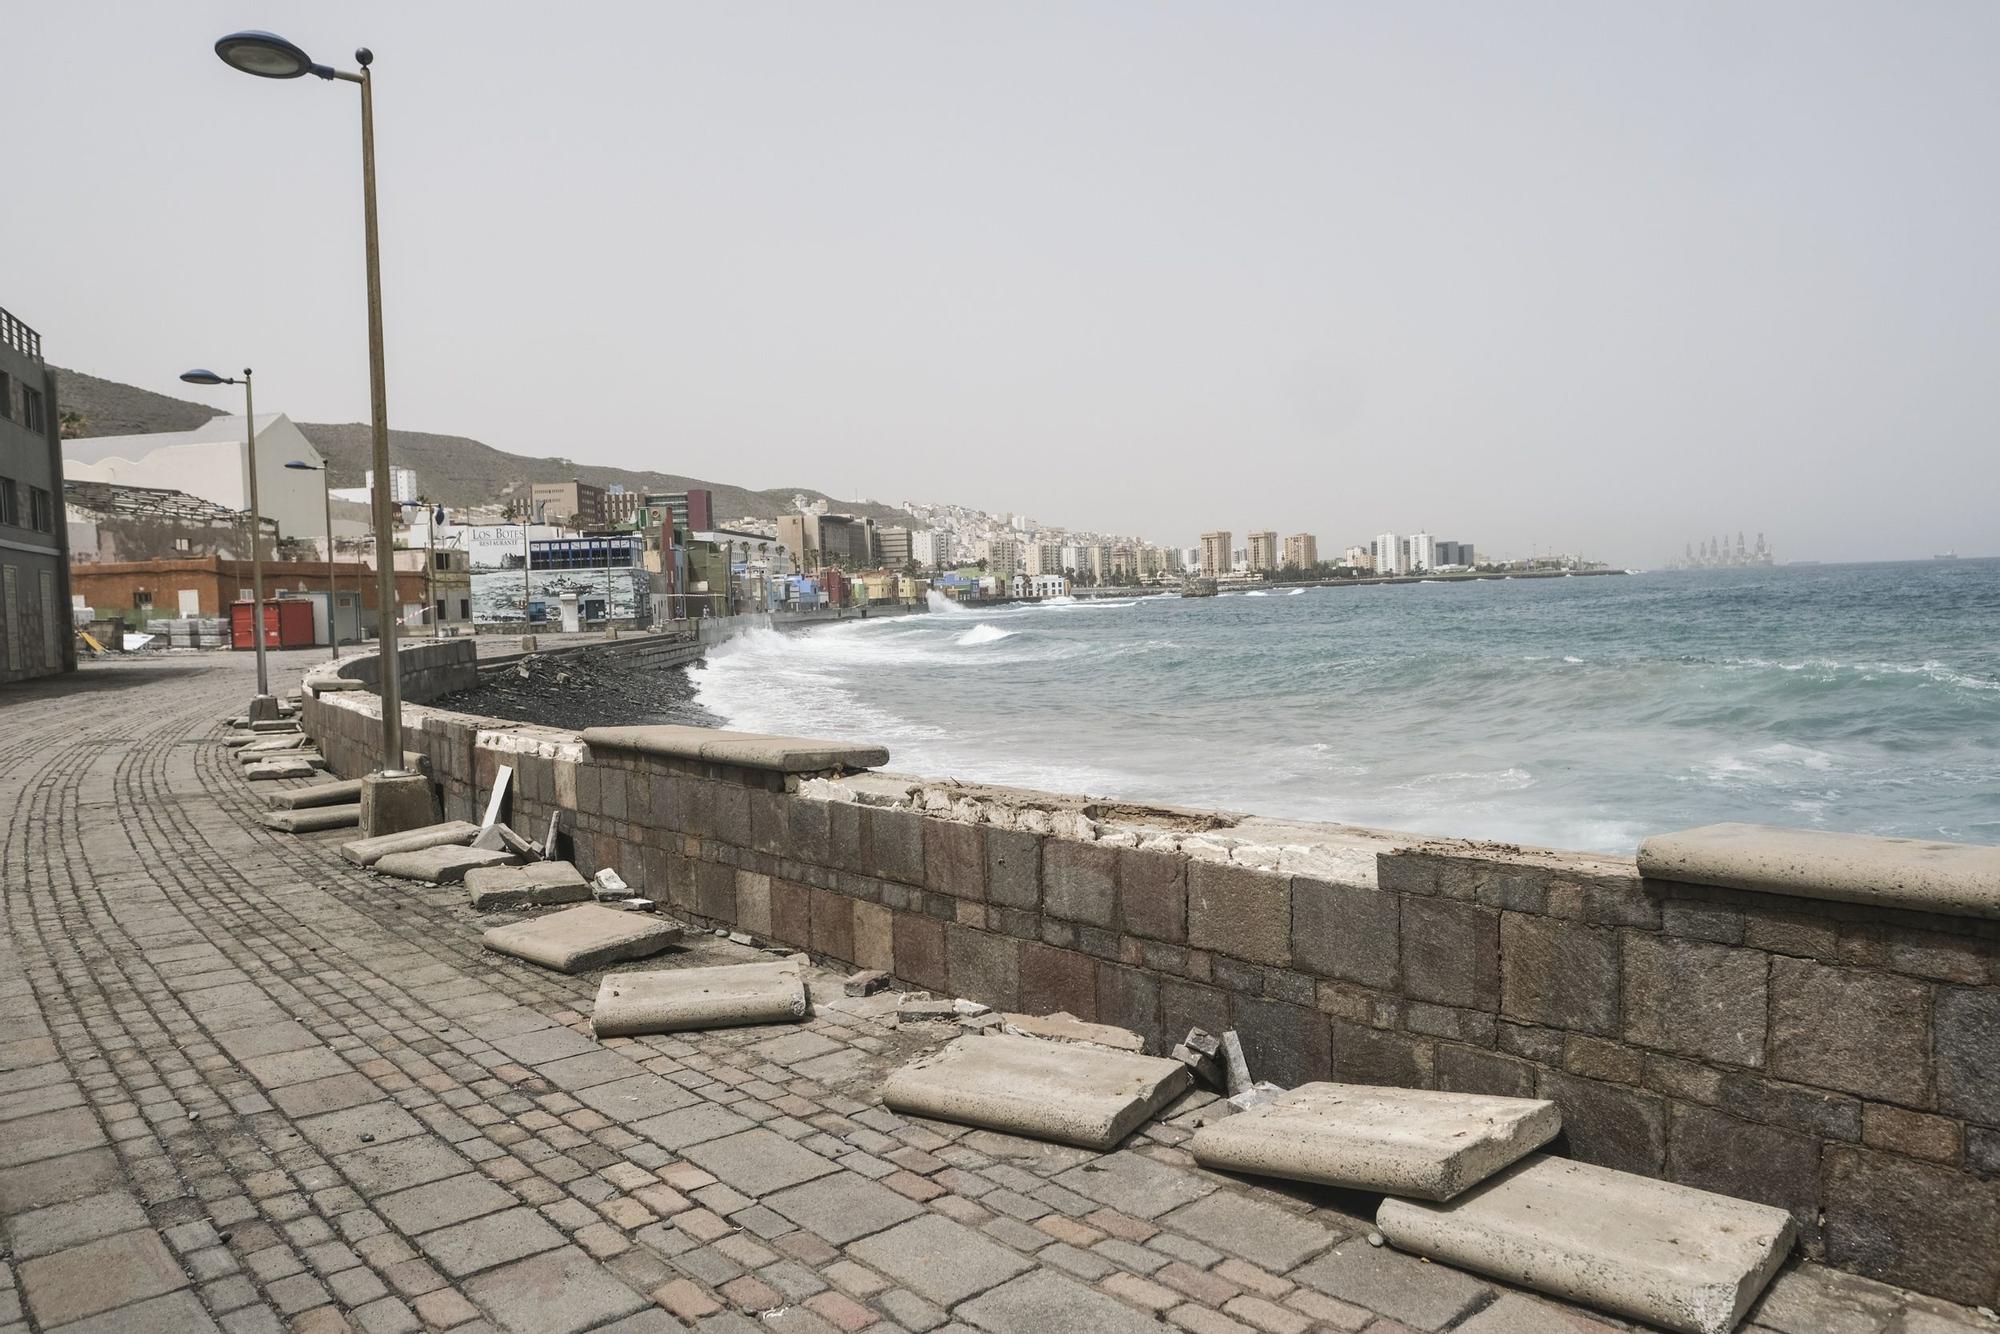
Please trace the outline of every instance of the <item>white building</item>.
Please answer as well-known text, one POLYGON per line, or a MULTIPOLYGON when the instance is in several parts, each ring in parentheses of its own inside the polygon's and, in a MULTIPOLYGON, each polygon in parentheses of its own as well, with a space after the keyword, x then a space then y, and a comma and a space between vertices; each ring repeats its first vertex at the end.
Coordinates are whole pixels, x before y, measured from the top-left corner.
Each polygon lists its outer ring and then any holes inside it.
POLYGON ((1427 533, 1420 532, 1409 538, 1409 567, 1407 572, 1418 572, 1431 570, 1437 566, 1435 539, 1427 533))
POLYGON ((912 529, 910 536, 911 560, 923 569, 934 569, 939 566, 941 553, 940 534, 928 529, 912 529))
POLYGON ((1383 575, 1393 575, 1407 573, 1403 560, 1403 548, 1399 536, 1392 532, 1386 532, 1377 535, 1374 541, 1375 553, 1375 573, 1383 575))
MULTIPOLYGON (((189 431, 63 440, 64 474, 69 479, 180 491, 237 511, 249 510, 249 476, 245 418, 224 415, 189 431)), ((295 460, 323 466, 322 456, 284 413, 260 414, 255 421, 260 517, 276 521, 281 537, 310 540, 324 534, 326 497, 319 472, 287 469, 284 464, 295 460)))
POLYGON ((1037 599, 1069 596, 1069 581, 1060 574, 1031 575, 1025 574, 1016 574, 1011 583, 1011 596, 1017 599, 1037 599))
POLYGON ((1060 575, 1066 567, 1063 563, 1063 550, 1059 544, 1037 541, 1028 545, 1026 552, 1025 573, 1031 576, 1050 575, 1060 575))
MULTIPOLYGON (((417 483, 414 469, 404 467, 393 466, 389 469, 390 479, 390 495, 392 502, 399 504, 411 504, 417 500, 417 483)), ((364 489, 372 489, 374 482, 374 473, 371 468, 365 472, 364 489)))

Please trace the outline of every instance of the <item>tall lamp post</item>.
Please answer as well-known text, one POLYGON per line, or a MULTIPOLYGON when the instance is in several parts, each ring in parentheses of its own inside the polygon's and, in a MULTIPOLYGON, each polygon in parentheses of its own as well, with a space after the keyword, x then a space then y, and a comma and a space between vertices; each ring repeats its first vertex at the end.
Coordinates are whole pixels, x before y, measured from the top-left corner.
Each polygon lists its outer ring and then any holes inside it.
POLYGON ((240 380, 205 369, 188 370, 179 377, 183 382, 207 386, 242 384, 245 392, 247 483, 251 524, 252 588, 254 604, 253 626, 258 699, 252 705, 249 716, 255 721, 260 715, 273 719, 277 717, 275 702, 264 704, 270 697, 267 666, 265 612, 261 565, 262 533, 258 486, 252 371, 245 367, 240 380))
POLYGON ((266 31, 248 30, 225 35, 214 44, 217 55, 232 68, 265 79, 294 79, 309 73, 321 79, 352 82, 360 86, 361 137, 374 474, 378 481, 371 494, 377 553, 383 767, 383 773, 401 774, 403 753, 400 720, 400 687, 394 611, 396 604, 393 529, 388 438, 372 101, 372 53, 366 47, 355 50, 358 74, 315 63, 298 45, 266 31))
POLYGON ((336 579, 334 537, 331 515, 330 484, 330 469, 323 463, 318 465, 294 459, 284 465, 287 469, 317 472, 322 475, 327 541, 329 637, 333 660, 338 661, 337 583, 336 579))

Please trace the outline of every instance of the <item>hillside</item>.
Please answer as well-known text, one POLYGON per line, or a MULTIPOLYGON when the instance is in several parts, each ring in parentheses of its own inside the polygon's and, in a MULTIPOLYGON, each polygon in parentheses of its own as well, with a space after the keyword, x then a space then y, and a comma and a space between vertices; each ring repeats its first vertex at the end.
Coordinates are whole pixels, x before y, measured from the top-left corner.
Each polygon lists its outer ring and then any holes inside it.
MULTIPOLYGON (((421 495, 449 505, 473 505, 506 499, 528 482, 576 479, 598 486, 622 485, 629 490, 672 491, 706 487, 714 492, 716 520, 725 522, 747 516, 770 519, 790 511, 795 494, 828 501, 834 509, 887 521, 907 517, 891 506, 843 502, 808 486, 753 490, 684 475, 584 463, 555 457, 532 457, 501 451, 470 437, 391 429, 391 455, 395 465, 415 468, 421 495)), ((59 370, 62 411, 79 413, 84 421, 78 434, 89 437, 189 430, 223 411, 71 370, 59 370)), ((365 423, 327 424, 296 423, 327 460, 334 486, 362 486, 371 448, 370 431, 365 423)))

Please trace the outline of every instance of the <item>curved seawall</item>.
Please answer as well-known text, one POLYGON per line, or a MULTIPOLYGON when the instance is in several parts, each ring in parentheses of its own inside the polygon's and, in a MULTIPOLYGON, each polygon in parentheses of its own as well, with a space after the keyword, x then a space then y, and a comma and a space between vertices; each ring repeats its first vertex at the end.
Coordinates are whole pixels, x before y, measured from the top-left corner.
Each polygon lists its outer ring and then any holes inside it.
MULTIPOLYGON (((1192 1026, 1239 1031, 1256 1076, 1287 1085, 1318 1079, 1548 1097, 1560 1103, 1571 1157, 1789 1208, 1811 1256, 1954 1300, 1993 1305, 2000 1293, 2000 876, 1989 873, 1993 849, 1872 839, 1788 845, 1789 831, 1692 831, 1628 857, 1554 851, 814 766, 854 761, 854 749, 675 727, 566 732, 435 710, 422 703, 477 675, 470 640, 405 647, 405 748, 425 756, 449 818, 475 818, 501 764, 513 767, 509 822, 536 831, 556 814, 572 828, 579 869, 609 867, 689 921, 738 930, 926 989, 1039 1013, 1058 1010, 1139 1030, 1158 1051, 1192 1026)), ((307 676, 302 718, 336 772, 351 777, 378 766, 375 697, 330 681, 365 682, 378 665, 364 655, 307 676)))

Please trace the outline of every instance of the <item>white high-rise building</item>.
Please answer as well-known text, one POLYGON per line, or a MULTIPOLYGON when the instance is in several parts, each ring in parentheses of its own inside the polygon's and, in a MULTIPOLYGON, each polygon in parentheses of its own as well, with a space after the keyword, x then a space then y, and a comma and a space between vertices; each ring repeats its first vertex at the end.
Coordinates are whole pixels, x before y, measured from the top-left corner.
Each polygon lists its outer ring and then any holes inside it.
MULTIPOLYGON (((416 474, 412 468, 393 466, 389 469, 390 483, 389 489, 392 502, 399 504, 413 504, 417 498, 416 474)), ((365 472, 365 487, 372 489, 374 482, 374 473, 371 468, 365 472)))
POLYGON ((1408 572, 1421 572, 1433 569, 1437 565, 1435 540, 1428 533, 1420 532, 1409 538, 1410 562, 1408 572))
POLYGON ((1403 564, 1401 539, 1394 532, 1384 532, 1375 537, 1375 573, 1385 575, 1394 575, 1408 572, 1403 564))
POLYGON ((911 530, 910 537, 910 558, 922 569, 935 569, 939 564, 939 546, 938 535, 930 529, 911 530))

